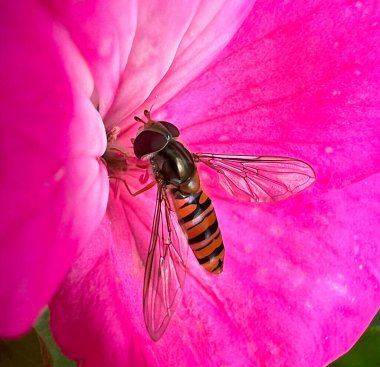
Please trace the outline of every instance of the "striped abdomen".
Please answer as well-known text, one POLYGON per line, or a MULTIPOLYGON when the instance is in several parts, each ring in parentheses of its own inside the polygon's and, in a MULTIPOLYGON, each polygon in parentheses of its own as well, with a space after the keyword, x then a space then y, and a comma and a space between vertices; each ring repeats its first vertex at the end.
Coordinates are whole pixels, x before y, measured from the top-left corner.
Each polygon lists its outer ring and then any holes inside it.
POLYGON ((213 273, 221 273, 223 269, 224 254, 225 252, 222 237, 213 205, 209 197, 201 190, 197 193, 185 194, 178 192, 174 193, 174 202, 179 222, 187 236, 188 242, 198 261, 205 269, 213 273))

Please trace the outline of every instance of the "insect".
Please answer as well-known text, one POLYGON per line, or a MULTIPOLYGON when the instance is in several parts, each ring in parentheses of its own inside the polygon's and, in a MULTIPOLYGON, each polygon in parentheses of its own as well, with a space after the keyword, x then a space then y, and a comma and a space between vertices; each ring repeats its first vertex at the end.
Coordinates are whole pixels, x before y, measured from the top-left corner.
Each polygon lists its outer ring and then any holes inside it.
MULTIPOLYGON (((254 202, 272 202, 287 198, 303 190, 315 181, 315 174, 311 166, 301 160, 285 157, 263 156, 226 155, 203 153, 190 153, 178 139, 180 132, 175 125, 166 121, 153 121, 150 116, 150 111, 144 110, 147 121, 135 116, 136 121, 143 123, 132 143, 136 158, 149 162, 158 189, 151 235, 145 269, 143 292, 143 304, 145 324, 152 339, 156 341, 162 336, 181 298, 186 272, 187 251, 190 247, 200 265, 210 273, 218 274, 223 271, 225 249, 215 210, 211 200, 202 188, 198 172, 198 164, 203 163, 217 172, 221 186, 230 194, 239 199, 254 202)), ((150 183, 146 189, 153 187, 150 183)))

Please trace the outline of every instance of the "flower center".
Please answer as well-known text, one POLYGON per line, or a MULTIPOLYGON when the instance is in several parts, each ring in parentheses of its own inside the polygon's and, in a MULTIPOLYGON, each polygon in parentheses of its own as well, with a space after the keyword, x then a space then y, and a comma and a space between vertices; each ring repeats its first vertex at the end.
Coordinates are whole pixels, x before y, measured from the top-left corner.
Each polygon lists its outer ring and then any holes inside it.
POLYGON ((131 155, 124 146, 117 143, 117 139, 120 132, 120 128, 116 126, 106 132, 107 138, 107 147, 105 152, 101 158, 106 165, 110 181, 115 190, 116 197, 119 197, 120 191, 120 187, 125 186, 129 193, 134 196, 131 190, 131 187, 135 191, 139 189, 141 186, 146 184, 150 176, 149 161, 142 161, 138 159, 132 154, 131 155))
POLYGON ((105 153, 103 154, 102 159, 106 165, 108 172, 110 176, 115 176, 113 175, 127 172, 128 164, 128 152, 116 143, 117 138, 120 132, 120 129, 117 125, 106 132, 107 138, 107 147, 105 153))

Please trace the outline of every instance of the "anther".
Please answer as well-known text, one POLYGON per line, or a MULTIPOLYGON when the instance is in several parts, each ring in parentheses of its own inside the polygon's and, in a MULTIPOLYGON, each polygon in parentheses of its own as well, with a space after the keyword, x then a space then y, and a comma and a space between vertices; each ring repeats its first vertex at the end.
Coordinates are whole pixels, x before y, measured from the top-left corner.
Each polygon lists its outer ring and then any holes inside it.
POLYGON ((113 127, 107 131, 106 130, 107 141, 108 143, 112 143, 117 140, 117 138, 121 130, 120 127, 116 126, 113 127))

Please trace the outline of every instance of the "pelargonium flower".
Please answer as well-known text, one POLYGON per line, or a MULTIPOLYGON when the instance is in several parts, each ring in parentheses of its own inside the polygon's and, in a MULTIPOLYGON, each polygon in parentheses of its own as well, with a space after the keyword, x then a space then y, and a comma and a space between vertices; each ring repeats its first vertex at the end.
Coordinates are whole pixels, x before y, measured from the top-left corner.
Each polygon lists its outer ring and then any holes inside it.
POLYGON ((379 184, 379 72, 380 6, 375 2, 318 1, 314 2, 228 2, 224 4, 127 1, 68 3, 50 1, 48 6, 25 0, 22 8, 2 3, 2 33, 4 41, 2 112, 8 119, 2 138, 2 199, 11 212, 3 216, 0 334, 10 336, 25 331, 43 305, 47 303, 70 268, 51 304, 53 333, 65 353, 85 366, 121 366, 192 365, 322 366, 347 350, 364 330, 380 305, 378 264, 379 184), (143 272, 154 205, 154 191, 131 197, 122 189, 118 198, 111 191, 105 216, 109 185, 105 167, 100 158, 106 146, 106 130, 118 125, 122 129, 117 141, 128 150, 137 127, 131 117, 154 104, 153 114, 173 122, 180 128, 182 139, 191 150, 225 153, 286 155, 304 159, 313 165, 319 178, 313 188, 277 205, 247 205, 225 196, 208 169, 202 168, 205 187, 214 201, 227 250, 224 273, 217 278, 207 275, 190 256, 184 298, 162 340, 152 343, 145 329, 141 307, 143 272))

